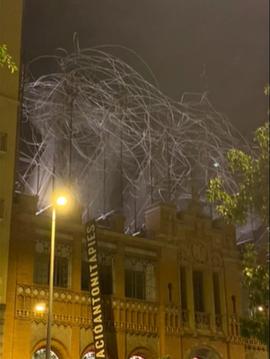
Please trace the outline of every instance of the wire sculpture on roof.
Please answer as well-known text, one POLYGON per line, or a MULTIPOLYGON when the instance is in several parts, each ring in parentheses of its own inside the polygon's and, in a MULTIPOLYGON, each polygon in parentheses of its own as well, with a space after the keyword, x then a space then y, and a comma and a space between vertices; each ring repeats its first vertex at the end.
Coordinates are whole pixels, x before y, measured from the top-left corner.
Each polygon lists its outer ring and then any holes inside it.
POLYGON ((191 199, 190 179, 196 180, 199 197, 203 198, 204 191, 210 179, 220 171, 227 179, 227 184, 233 191, 236 185, 226 166, 226 151, 235 146, 241 137, 224 116, 214 109, 207 98, 207 94, 185 93, 179 102, 170 99, 126 63, 109 53, 106 48, 99 47, 82 50, 77 47, 73 54, 64 54, 48 57, 57 63, 57 70, 53 73, 35 79, 31 72, 31 67, 42 59, 37 59, 28 66, 28 80, 24 87, 23 116, 26 128, 22 134, 20 182, 24 184, 26 192, 39 195, 40 206, 45 206, 53 185, 69 184, 84 208, 83 219, 92 218, 114 211, 120 211, 125 215, 127 228, 135 229, 143 223, 144 208, 159 201, 172 202, 180 209, 186 199, 191 199))

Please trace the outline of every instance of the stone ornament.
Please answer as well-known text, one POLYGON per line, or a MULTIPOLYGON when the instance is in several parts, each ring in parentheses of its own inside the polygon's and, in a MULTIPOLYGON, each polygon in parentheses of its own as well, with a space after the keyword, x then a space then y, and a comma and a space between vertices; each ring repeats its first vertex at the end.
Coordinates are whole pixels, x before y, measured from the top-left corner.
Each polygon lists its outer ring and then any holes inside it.
POLYGON ((223 262, 221 254, 218 252, 213 252, 211 256, 211 263, 213 267, 217 268, 221 268, 223 266, 223 262))
MULTIPOLYGON (((59 256, 64 257, 70 258, 72 254, 72 249, 71 247, 60 243, 56 243, 55 246, 55 254, 59 256)), ((35 251, 38 253, 50 254, 50 242, 41 240, 36 240, 35 247, 35 251)))
POLYGON ((186 244, 181 244, 179 247, 178 254, 178 258, 179 262, 183 263, 187 263, 191 262, 191 252, 189 246, 186 244))
POLYGON ((192 245, 192 252, 193 258, 196 263, 205 264, 207 261, 207 250, 205 246, 201 244, 196 243, 192 245))

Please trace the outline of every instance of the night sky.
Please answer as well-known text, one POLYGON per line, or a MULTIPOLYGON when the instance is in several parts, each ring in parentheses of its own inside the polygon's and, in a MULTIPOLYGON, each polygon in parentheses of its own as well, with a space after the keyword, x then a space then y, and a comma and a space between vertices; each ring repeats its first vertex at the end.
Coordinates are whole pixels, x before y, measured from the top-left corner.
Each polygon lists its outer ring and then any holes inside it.
MULTIPOLYGON (((76 31, 79 36, 80 49, 100 45, 119 45, 127 47, 136 52, 146 61, 156 77, 162 92, 178 101, 184 92, 202 92, 208 87, 210 91, 208 97, 216 110, 224 113, 234 125, 245 134, 267 121, 268 98, 262 92, 268 80, 268 0, 253 1, 249 0, 113 0, 25 0, 25 9, 23 42, 25 63, 41 55, 53 55, 56 48, 63 48, 70 52, 73 52, 73 35, 76 31), (206 76, 201 80, 204 69, 206 69, 206 76)), ((149 80, 151 80, 146 70, 137 58, 121 50, 115 50, 114 54, 123 59, 149 80)), ((40 75, 50 70, 44 63, 39 69, 40 75)))

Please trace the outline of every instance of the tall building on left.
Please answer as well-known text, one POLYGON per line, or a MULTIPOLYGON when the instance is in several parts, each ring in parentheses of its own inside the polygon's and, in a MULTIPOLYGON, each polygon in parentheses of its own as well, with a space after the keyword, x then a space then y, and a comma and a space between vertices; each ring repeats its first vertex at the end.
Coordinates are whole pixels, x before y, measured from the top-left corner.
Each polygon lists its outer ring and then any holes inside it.
MULTIPOLYGON (((0 349, 0 357, 2 357, 2 347, 6 300, 6 288, 8 265, 8 258, 11 216, 12 203, 17 145, 18 121, 19 99, 19 87, 20 71, 17 71, 12 74, 5 64, 0 70, 0 349)), ((0 0, 0 45, 7 44, 8 51, 19 70, 20 66, 21 38, 22 26, 23 0, 0 0)))

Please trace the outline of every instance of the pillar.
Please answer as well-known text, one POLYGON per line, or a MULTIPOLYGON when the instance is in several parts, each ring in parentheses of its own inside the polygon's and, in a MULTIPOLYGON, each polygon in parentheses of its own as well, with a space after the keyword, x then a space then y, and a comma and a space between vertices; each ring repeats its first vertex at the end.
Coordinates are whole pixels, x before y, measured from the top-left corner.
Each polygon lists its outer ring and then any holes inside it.
POLYGON ((205 307, 205 311, 206 313, 210 313, 210 329, 212 332, 216 332, 215 317, 215 306, 214 299, 213 280, 213 276, 212 271, 208 269, 209 270, 204 271, 204 289, 205 307))
POLYGON ((224 273, 223 271, 219 273, 219 279, 220 297, 220 303, 222 319, 222 330, 225 335, 229 334, 228 333, 227 314, 226 300, 225 281, 224 277, 224 273))
POLYGON ((72 277, 71 286, 75 292, 80 292, 81 290, 81 261, 82 241, 81 236, 78 235, 73 237, 73 241, 72 262, 72 277))
MULTIPOLYGON (((124 262, 125 256, 125 252, 124 243, 119 241, 117 244, 117 252, 115 256, 114 271, 114 295, 121 300, 125 301, 125 266, 124 262)), ((117 358, 125 358, 127 354, 126 351, 126 334, 123 328, 117 331, 117 358)), ((117 306, 116 313, 115 311, 116 317, 114 320, 120 322, 121 318, 120 317, 120 304, 118 300, 117 306)))
POLYGON ((195 320, 194 316, 195 316, 194 308, 193 289, 193 273, 192 266, 187 266, 186 269, 186 274, 187 294, 187 305, 189 313, 189 322, 190 328, 191 330, 195 330, 195 320))

